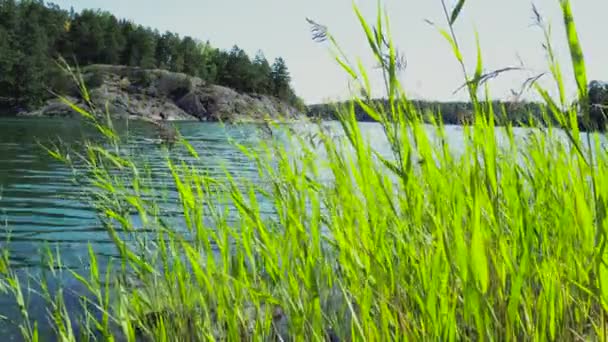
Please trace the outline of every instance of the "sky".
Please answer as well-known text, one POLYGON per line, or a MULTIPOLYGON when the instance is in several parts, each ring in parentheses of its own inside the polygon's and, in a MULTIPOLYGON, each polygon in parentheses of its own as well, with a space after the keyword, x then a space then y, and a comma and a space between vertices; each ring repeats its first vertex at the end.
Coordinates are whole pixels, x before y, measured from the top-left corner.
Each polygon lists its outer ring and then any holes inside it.
MULTIPOLYGON (((66 10, 72 7, 77 11, 87 8, 107 10, 120 17, 163 31, 167 30, 206 41, 219 48, 228 49, 236 44, 252 56, 260 49, 270 61, 279 55, 286 60, 292 77, 292 84, 297 94, 308 104, 344 99, 350 95, 349 77, 336 61, 329 45, 313 42, 307 17, 326 25, 350 60, 355 61, 359 58, 370 75, 374 95, 381 96, 383 92, 381 76, 377 70, 363 31, 353 10, 353 3, 359 6, 364 16, 373 21, 376 15, 376 0, 264 0, 52 0, 66 10)), ((562 67, 568 96, 576 93, 564 27, 558 0, 467 0, 455 27, 467 68, 472 72, 476 63, 475 32, 478 32, 485 72, 511 66, 524 66, 525 70, 502 74, 488 84, 492 98, 510 99, 512 89, 519 89, 526 78, 548 70, 546 54, 542 47, 544 39, 541 29, 533 26, 532 2, 552 27, 552 43, 562 67)), ((426 18, 441 27, 446 27, 440 0, 385 0, 381 3, 388 14, 394 43, 404 54, 408 61, 407 68, 400 76, 404 89, 411 98, 444 101, 467 99, 466 91, 454 92, 464 81, 462 71, 454 56, 448 43, 435 28, 425 22, 426 18)), ((571 0, 575 19, 587 64, 588 79, 608 80, 608 47, 606 43, 608 0, 571 0)), ((556 94, 554 82, 545 77, 541 84, 549 89, 551 94, 556 94)), ((523 96, 528 99, 537 99, 533 90, 523 96)), ((456 0, 446 0, 450 7, 456 0)))

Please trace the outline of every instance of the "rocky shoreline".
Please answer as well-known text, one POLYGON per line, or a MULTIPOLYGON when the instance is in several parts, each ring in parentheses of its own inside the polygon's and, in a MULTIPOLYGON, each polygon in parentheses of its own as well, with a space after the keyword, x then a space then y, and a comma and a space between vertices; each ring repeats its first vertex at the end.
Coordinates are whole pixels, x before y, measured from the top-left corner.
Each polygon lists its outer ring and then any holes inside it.
MULTIPOLYGON (((261 121, 267 118, 293 121, 305 117, 304 113, 276 98, 264 95, 240 93, 230 88, 207 83, 199 78, 158 69, 143 69, 134 67, 107 65, 92 65, 83 69, 80 74, 90 96, 90 105, 85 101, 81 91, 70 75, 65 75, 66 79, 57 82, 62 89, 54 91, 82 108, 100 113, 108 112, 114 117, 160 121, 196 120, 201 121, 219 121, 238 122, 261 121)), ((58 98, 52 98, 35 110, 18 112, 18 116, 49 117, 70 117, 78 114, 58 98)))

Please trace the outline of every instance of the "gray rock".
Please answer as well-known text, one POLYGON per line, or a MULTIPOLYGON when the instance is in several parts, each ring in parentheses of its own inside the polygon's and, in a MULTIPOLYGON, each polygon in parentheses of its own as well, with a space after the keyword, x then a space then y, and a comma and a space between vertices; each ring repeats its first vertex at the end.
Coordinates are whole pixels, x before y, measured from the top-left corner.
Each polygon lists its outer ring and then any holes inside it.
POLYGON ((187 113, 197 118, 202 119, 208 117, 208 108, 209 103, 208 99, 203 96, 199 93, 191 91, 177 101, 176 100, 176 105, 187 113))
MULTIPOLYGON (((226 87, 208 84, 199 78, 158 69, 146 70, 134 67, 107 65, 93 65, 83 69, 83 78, 90 88, 88 90, 93 106, 87 106, 76 86, 70 88, 66 91, 69 99, 79 107, 99 115, 104 114, 107 110, 113 117, 127 117, 133 119, 142 119, 158 121, 167 120, 236 121, 258 121, 267 118, 283 118, 292 120, 303 118, 303 114, 287 104, 273 97, 256 94, 243 94, 226 87)), ((25 116, 65 116, 80 115, 58 99, 50 99, 40 108, 18 114, 25 116)))
MULTIPOLYGON (((46 105, 42 107, 32 111, 24 111, 19 113, 18 115, 25 116, 37 116, 60 117, 68 117, 78 115, 72 108, 61 100, 57 99, 54 99, 47 101, 46 105)), ((69 101, 77 103, 79 101, 76 99, 71 97, 67 97, 69 101)))

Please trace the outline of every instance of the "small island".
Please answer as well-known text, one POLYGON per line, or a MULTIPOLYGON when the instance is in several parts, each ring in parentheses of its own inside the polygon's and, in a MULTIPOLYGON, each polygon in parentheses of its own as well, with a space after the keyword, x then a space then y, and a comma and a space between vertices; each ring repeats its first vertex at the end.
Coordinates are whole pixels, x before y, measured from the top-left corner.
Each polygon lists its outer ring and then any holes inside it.
MULTIPOLYGON (((62 80, 67 86, 60 94, 70 102, 88 110, 99 112, 107 112, 117 118, 139 119, 153 122, 185 120, 241 122, 246 121, 260 121, 268 117, 275 119, 296 119, 302 115, 300 111, 287 102, 271 95, 240 92, 228 87, 209 83, 196 76, 159 69, 151 69, 114 65, 91 65, 82 69, 80 74, 91 101, 85 101, 76 82, 71 83, 68 79, 62 80)), ((79 115, 61 99, 51 98, 44 101, 42 105, 32 110, 22 111, 17 115, 24 116, 65 117, 79 115)), ((69 74, 60 77, 70 78, 69 74)))
POLYGON ((51 4, 46 5, 42 2, 9 0, 3 3, 0 13, 0 113, 7 115, 56 116, 62 117, 73 114, 72 110, 56 97, 60 95, 79 105, 88 106, 77 81, 85 84, 92 104, 102 110, 108 110, 112 115, 153 120, 193 120, 212 121, 225 120, 248 121, 270 116, 292 118, 304 112, 305 106, 290 85, 291 79, 285 60, 279 56, 271 64, 260 50, 253 59, 236 45, 228 52, 188 36, 183 37, 171 32, 162 33, 99 10, 68 11, 51 4), (72 71, 67 73, 68 64, 72 71), (25 17, 29 20, 18 20, 25 17))

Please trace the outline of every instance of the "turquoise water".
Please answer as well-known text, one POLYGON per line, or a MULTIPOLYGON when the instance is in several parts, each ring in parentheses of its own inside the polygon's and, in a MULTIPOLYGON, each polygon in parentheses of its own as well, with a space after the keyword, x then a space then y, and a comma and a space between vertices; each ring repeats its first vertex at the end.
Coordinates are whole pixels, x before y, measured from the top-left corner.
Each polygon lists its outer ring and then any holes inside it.
MULTIPOLYGON (((41 248, 51 247, 60 249, 65 264, 77 267, 81 258, 87 257, 87 244, 91 243, 99 253, 111 254, 112 248, 110 240, 99 223, 85 193, 87 188, 81 176, 75 174, 67 165, 52 158, 41 146, 51 146, 59 140, 77 153, 85 139, 98 139, 93 129, 77 121, 60 121, 36 119, 6 120, 0 121, 0 222, 0 243, 4 244, 10 236, 9 251, 15 267, 32 267, 39 263, 41 248)), ((180 123, 175 125, 200 154, 205 164, 200 166, 212 174, 221 175, 223 165, 230 171, 237 171, 240 176, 252 179, 256 177, 256 171, 252 164, 230 143, 229 139, 245 145, 255 145, 260 133, 255 127, 240 126, 224 127, 219 124, 180 123)), ((161 148, 154 127, 131 123, 126 144, 121 147, 139 158, 145 158, 152 172, 154 181, 152 186, 164 188, 170 181, 165 165, 166 152, 161 148)), ((177 213, 175 193, 168 193, 166 211, 169 216, 177 213)), ((168 153, 187 155, 183 149, 176 148, 168 153)), ((120 131, 125 134, 126 128, 121 126, 120 131)))
MULTIPOLYGON (((86 194, 87 186, 85 179, 65 164, 52 158, 42 146, 52 146, 59 143, 64 144, 75 153, 82 150, 83 140, 100 140, 99 134, 91 127, 77 120, 25 119, 1 119, 0 127, 0 250, 8 248, 12 265, 25 279, 26 275, 36 278, 42 275, 41 256, 48 248, 61 255, 62 264, 66 267, 86 272, 89 243, 99 257, 102 266, 116 251, 108 235, 100 224, 86 194)), ((235 147, 234 143, 250 146, 259 145, 260 139, 267 139, 269 134, 255 125, 224 126, 220 124, 192 122, 181 122, 174 125, 197 151, 201 157, 198 167, 218 177, 223 175, 223 168, 249 180, 257 181, 257 171, 253 164, 235 147)), ((163 213, 178 229, 182 225, 176 192, 170 190, 171 179, 165 166, 168 152, 172 157, 188 159, 187 151, 179 145, 167 151, 160 143, 157 130, 153 126, 131 122, 127 124, 117 122, 117 128, 125 142, 120 148, 147 163, 152 175, 151 187, 157 189, 163 196, 163 213)), ((66 289, 67 304, 78 308, 77 296, 85 290, 72 278, 66 277, 60 280, 52 279, 51 286, 61 286, 66 289)), ((31 293, 30 311, 32 318, 41 321, 42 331, 51 334, 45 323, 45 303, 39 296, 31 293)), ((18 318, 18 313, 10 298, 0 295, 0 317, 18 318)), ((15 327, 0 319, 0 336, 17 341, 21 339, 15 327)), ((81 169, 76 162, 75 168, 77 172, 81 169)))
MULTIPOLYGON (((61 254, 63 265, 72 268, 86 270, 89 243, 102 261, 115 254, 115 250, 107 234, 99 222, 86 196, 87 185, 85 180, 74 174, 72 169, 51 157, 41 146, 48 146, 60 140, 75 152, 81 150, 84 139, 100 139, 94 129, 77 120, 33 119, 0 119, 0 250, 8 248, 13 266, 21 273, 33 275, 41 274, 41 253, 48 247, 61 254)), ((255 147, 263 140, 271 139, 269 133, 261 126, 252 124, 228 126, 214 123, 183 122, 173 124, 201 156, 198 167, 218 177, 223 176, 223 168, 241 177, 261 183, 254 164, 235 147, 234 143, 255 147)), ((146 160, 153 175, 151 186, 161 189, 170 188, 171 179, 165 167, 166 152, 159 143, 156 130, 150 125, 132 122, 116 124, 126 142, 120 147, 135 156, 146 160)), ((382 155, 391 155, 380 125, 371 123, 361 123, 362 131, 382 155)), ((164 192, 163 213, 178 228, 182 225, 176 193, 169 190, 164 192)), ((455 154, 461 153, 463 148, 463 128, 456 126, 447 126, 447 143, 455 154)), ((45 305, 39 297, 33 295, 29 306, 32 318, 40 320, 43 332, 50 333, 44 325, 45 305)), ((76 307, 78 293, 83 289, 72 279, 66 279, 60 284, 71 291, 66 291, 67 302, 76 307)), ((0 320, 0 336, 6 336, 6 340, 21 340, 13 325, 0 320)), ((16 317, 17 313, 9 298, 0 296, 0 316, 16 317)), ((168 151, 172 156, 187 158, 187 153, 181 146, 168 151)), ((298 133, 314 132, 312 127, 299 125, 293 127, 298 133)), ((530 130, 516 128, 516 135, 523 140, 529 135, 530 130)), ((263 209, 268 216, 273 214, 271 203, 263 203, 263 209)), ((330 122, 328 126, 339 136, 338 124, 330 122)))

